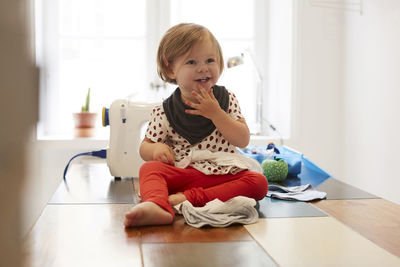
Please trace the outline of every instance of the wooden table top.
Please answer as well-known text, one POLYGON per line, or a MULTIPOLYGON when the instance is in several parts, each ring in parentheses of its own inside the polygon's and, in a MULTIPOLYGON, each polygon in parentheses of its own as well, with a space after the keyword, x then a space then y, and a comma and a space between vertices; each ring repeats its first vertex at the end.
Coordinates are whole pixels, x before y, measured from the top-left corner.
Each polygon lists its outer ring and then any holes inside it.
MULTIPOLYGON (((387 266, 400 266, 400 206, 382 199, 323 200, 309 204, 330 215, 322 217, 292 218, 266 218, 253 225, 248 226, 234 225, 224 228, 203 227, 199 229, 188 226, 182 216, 178 216, 173 224, 165 226, 150 226, 125 229, 123 225, 124 215, 139 200, 137 196, 137 180, 126 180, 114 182, 108 173, 100 175, 94 170, 105 165, 91 166, 88 171, 88 166, 77 164, 71 166, 69 176, 71 188, 75 190, 67 193, 61 187, 44 210, 41 216, 24 241, 24 262, 29 266, 75 266, 147 266, 304 266, 297 262, 316 262, 323 266, 343 261, 341 266, 350 266, 349 256, 360 257, 367 252, 387 266), (318 250, 318 244, 304 252, 304 242, 292 242, 308 238, 295 232, 301 228, 303 233, 323 233, 327 240, 332 240, 331 257, 322 257, 323 253, 318 250), (352 242, 358 242, 359 246, 349 254, 341 249, 350 246, 352 242), (118 196, 114 197, 116 191, 110 190, 112 186, 118 189, 118 196), (305 258, 297 260, 300 251, 305 258), (343 238, 337 238, 338 233, 332 231, 340 232, 343 238), (93 193, 91 202, 88 191, 93 193), (282 234, 278 233, 280 229, 286 229, 282 234), (293 257, 284 254, 290 251, 293 257), (119 203, 115 198, 124 200, 119 203)), ((315 242, 321 242, 316 237, 315 242)))

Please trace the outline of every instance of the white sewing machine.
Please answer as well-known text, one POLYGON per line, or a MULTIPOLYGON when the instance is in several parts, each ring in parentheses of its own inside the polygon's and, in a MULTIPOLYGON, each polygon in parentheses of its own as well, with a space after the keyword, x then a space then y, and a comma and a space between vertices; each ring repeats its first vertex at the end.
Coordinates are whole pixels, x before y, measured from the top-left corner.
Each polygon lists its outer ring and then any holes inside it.
POLYGON ((148 123, 151 111, 157 103, 150 103, 132 102, 120 99, 114 101, 111 105, 109 109, 103 108, 103 126, 110 125, 110 133, 109 146, 107 149, 106 159, 111 175, 116 178, 127 177, 138 177, 140 167, 144 161, 141 158, 139 154, 139 145, 141 141, 141 130, 144 124, 148 123))

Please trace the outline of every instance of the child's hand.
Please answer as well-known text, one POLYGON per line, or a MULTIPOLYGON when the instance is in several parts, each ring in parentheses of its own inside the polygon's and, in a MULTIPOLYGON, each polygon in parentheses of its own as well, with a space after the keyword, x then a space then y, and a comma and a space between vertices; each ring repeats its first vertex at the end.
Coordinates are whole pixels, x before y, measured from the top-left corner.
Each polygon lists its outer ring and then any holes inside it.
POLYGON ((197 104, 193 102, 187 100, 185 104, 190 106, 194 108, 196 110, 191 110, 189 109, 185 110, 186 113, 196 115, 200 115, 205 117, 211 120, 220 114, 222 110, 220 106, 213 93, 213 92, 212 88, 207 89, 207 92, 203 87, 199 86, 197 91, 192 91, 192 93, 199 103, 197 104))
POLYGON ((157 143, 153 151, 153 160, 155 161, 159 161, 167 164, 174 165, 175 159, 175 155, 172 149, 172 148, 165 144, 161 143, 157 143))

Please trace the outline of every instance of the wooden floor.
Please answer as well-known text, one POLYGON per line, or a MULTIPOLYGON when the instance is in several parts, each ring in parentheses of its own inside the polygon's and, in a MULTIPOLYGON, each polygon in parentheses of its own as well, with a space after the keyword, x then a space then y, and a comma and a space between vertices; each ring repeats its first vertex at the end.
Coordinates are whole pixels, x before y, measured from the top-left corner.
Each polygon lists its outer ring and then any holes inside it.
POLYGON ((258 223, 246 226, 236 225, 224 228, 215 228, 207 227, 198 229, 185 225, 183 217, 179 216, 172 225, 140 227, 127 229, 123 227, 124 214, 138 201, 134 188, 135 180, 114 181, 108 176, 104 176, 105 165, 84 166, 77 164, 72 166, 68 178, 68 191, 62 183, 59 188, 26 238, 24 244, 24 261, 27 266, 72 266, 77 267, 86 266, 146 266, 301 266, 400 266, 400 206, 382 199, 362 199, 324 200, 310 204, 328 214, 330 216, 279 218, 262 218, 258 223))
POLYGON ((359 199, 355 200, 329 200, 319 201, 312 204, 314 205, 360 234, 391 253, 400 257, 400 206, 383 199, 359 199))

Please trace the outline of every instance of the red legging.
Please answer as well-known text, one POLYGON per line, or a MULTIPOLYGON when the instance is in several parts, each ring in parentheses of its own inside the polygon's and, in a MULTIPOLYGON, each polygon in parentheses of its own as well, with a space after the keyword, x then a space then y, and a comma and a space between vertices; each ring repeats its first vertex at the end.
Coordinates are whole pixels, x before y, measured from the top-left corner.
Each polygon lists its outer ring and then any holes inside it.
POLYGON ((179 168, 157 161, 150 161, 143 164, 140 169, 139 176, 140 192, 142 201, 149 201, 155 203, 170 213, 174 216, 174 212, 168 200, 168 195, 183 192, 189 202, 198 207, 204 206, 208 202, 217 198, 222 201, 226 201, 237 196, 243 196, 260 200, 266 195, 268 188, 268 183, 266 178, 260 173, 249 171, 242 171, 236 174, 216 175, 207 175, 191 167, 183 169, 179 168))

